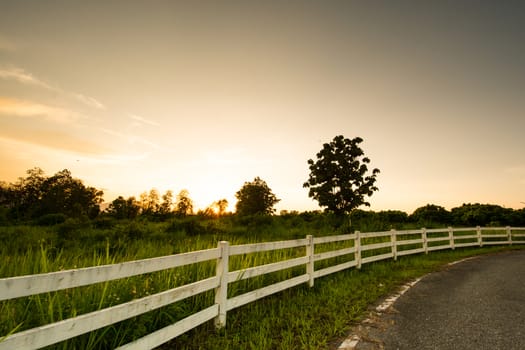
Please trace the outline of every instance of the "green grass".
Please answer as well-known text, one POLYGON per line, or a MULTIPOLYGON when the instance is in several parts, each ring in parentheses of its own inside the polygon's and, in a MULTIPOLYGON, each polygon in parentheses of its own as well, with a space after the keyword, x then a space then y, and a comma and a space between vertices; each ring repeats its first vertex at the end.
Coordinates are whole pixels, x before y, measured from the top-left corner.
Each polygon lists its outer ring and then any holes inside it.
POLYGON ((501 247, 497 248, 485 248, 463 249, 402 257, 396 261, 390 260, 363 265, 361 270, 352 269, 317 279, 314 287, 300 286, 266 298, 229 313, 225 330, 216 331, 211 323, 193 330, 164 346, 163 349, 329 349, 333 347, 334 341, 346 335, 350 328, 364 316, 368 307, 380 298, 393 292, 404 283, 436 270, 448 263, 474 255, 483 254, 509 249, 501 247))
MULTIPOLYGON (((353 323, 361 318, 368 305, 406 281, 431 271, 448 262, 476 254, 508 249, 503 247, 474 248, 403 257, 396 261, 385 261, 364 265, 361 270, 353 269, 317 279, 314 288, 299 286, 249 304, 228 313, 226 328, 216 331, 211 321, 181 336, 163 347, 167 349, 329 349, 332 341, 345 334, 353 323)), ((0 228, 0 278, 121 262, 216 247, 219 240, 228 240, 231 245, 259 242, 303 238, 308 234, 319 236, 330 232, 330 228, 321 222, 308 225, 301 221, 283 221, 278 224, 261 221, 259 226, 237 224, 231 220, 194 223, 175 222, 162 223, 134 222, 117 222, 106 228, 95 229, 83 222, 69 222, 53 227, 12 226, 0 228)), ((0 302, 0 336, 47 324, 152 294, 215 275, 215 262, 207 262, 93 285, 0 302)), ((214 299, 213 290, 70 340, 48 347, 52 349, 110 349, 126 343, 175 322, 212 304, 214 299)), ((230 270, 241 269, 304 255, 304 247, 236 256, 230 258, 230 270)), ((305 273, 303 266, 229 284, 229 297, 240 294, 305 273)), ((316 246, 316 252, 350 247, 353 242, 340 242, 316 246)), ((351 259, 350 255, 316 263, 316 269, 351 259)))

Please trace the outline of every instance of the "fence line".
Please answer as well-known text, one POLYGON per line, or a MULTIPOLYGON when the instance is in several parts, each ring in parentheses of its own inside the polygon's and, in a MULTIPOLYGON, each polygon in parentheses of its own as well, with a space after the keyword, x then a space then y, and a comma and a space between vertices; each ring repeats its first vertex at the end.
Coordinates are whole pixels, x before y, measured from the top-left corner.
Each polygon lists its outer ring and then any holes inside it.
POLYGON ((308 236, 304 239, 260 243, 231 246, 225 241, 221 241, 216 248, 156 258, 34 275, 0 278, 0 301, 114 280, 212 260, 216 260, 216 276, 208 278, 118 305, 9 335, 0 336, 0 350, 15 349, 37 349, 93 331, 210 290, 215 290, 214 304, 175 323, 118 348, 123 349, 152 349, 196 327, 213 319, 217 327, 225 327, 227 312, 264 297, 304 283, 312 287, 316 278, 354 267, 361 268, 362 264, 388 259, 396 259, 400 256, 423 253, 427 254, 432 251, 475 246, 525 244, 525 227, 508 227, 491 228, 478 226, 474 228, 453 228, 371 232, 319 237, 308 236), (229 272, 229 256, 286 249, 302 249, 306 252, 304 256, 229 272), (229 283, 291 268, 304 265, 306 273, 227 299, 229 283), (315 245, 349 241, 354 246, 316 253, 315 245), (315 270, 315 263, 323 260, 353 255, 352 260, 315 270))

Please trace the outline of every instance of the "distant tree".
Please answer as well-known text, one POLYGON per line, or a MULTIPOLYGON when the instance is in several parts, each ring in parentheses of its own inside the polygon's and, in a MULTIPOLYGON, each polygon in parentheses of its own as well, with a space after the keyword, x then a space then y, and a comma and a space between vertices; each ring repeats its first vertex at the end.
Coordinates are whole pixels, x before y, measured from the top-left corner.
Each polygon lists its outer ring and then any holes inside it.
POLYGON ((149 192, 145 192, 141 193, 140 198, 140 202, 141 214, 146 216, 150 216, 154 215, 158 212, 160 205, 160 200, 159 193, 157 189, 153 188, 149 192))
POLYGON ((221 199, 219 200, 214 202, 202 211, 198 212, 201 214, 208 217, 220 217, 226 214, 226 210, 228 206, 228 201, 225 199, 221 199))
POLYGON ((392 227, 399 226, 399 224, 403 224, 407 222, 408 220, 408 214, 405 212, 397 210, 388 210, 386 211, 381 211, 377 213, 377 216, 380 221, 391 226, 392 227))
POLYGON ((198 210, 197 214, 198 216, 202 216, 210 218, 216 217, 217 216, 215 211, 212 205, 211 205, 202 210, 203 209, 198 210))
POLYGON ((514 210, 512 225, 519 226, 525 226, 525 208, 521 208, 523 209, 514 210))
POLYGON ((216 202, 217 214, 219 217, 225 215, 229 204, 227 200, 228 199, 221 199, 216 202))
POLYGON ((44 215, 55 214, 63 214, 70 217, 79 217, 84 216, 92 218, 96 217, 100 211, 99 206, 103 199, 103 192, 92 187, 86 187, 81 180, 72 177, 71 172, 65 169, 50 177, 46 177, 42 169, 38 168, 33 168, 26 172, 28 176, 24 178, 19 178, 17 182, 8 186, 3 201, 3 205, 9 208, 9 213, 12 218, 17 219, 33 219, 44 215))
POLYGON ((446 225, 451 223, 451 213, 444 208, 444 207, 432 204, 428 204, 418 208, 411 214, 410 219, 414 222, 424 225, 428 225, 439 224, 446 225))
POLYGON ((190 215, 193 214, 193 202, 189 195, 189 194, 188 190, 184 189, 182 190, 181 190, 177 196, 176 207, 175 211, 177 215, 182 216, 190 215))
POLYGON ((109 214, 117 219, 131 219, 135 218, 138 214, 140 210, 140 206, 135 199, 135 197, 129 197, 128 199, 124 199, 124 197, 120 196, 112 201, 109 206, 107 210, 108 214, 109 214))
POLYGON ((166 216, 172 213, 174 203, 173 202, 173 194, 171 190, 167 190, 163 196, 162 197, 162 201, 159 207, 159 214, 162 216, 166 216))
POLYGON ((7 182, 1 181, 0 182, 0 206, 3 208, 7 209, 13 206, 13 190, 12 185, 8 184, 7 182))
POLYGON ((0 225, 8 223, 8 216, 13 204, 12 198, 13 196, 11 187, 7 182, 0 181, 0 225))
POLYGON ((27 177, 19 177, 17 182, 11 186, 13 191, 12 204, 11 204, 13 216, 18 219, 29 219, 38 216, 38 212, 40 207, 40 202, 43 196, 43 185, 46 179, 44 172, 41 168, 36 167, 26 171, 27 177))
POLYGON ((372 170, 371 174, 367 174, 370 161, 359 146, 363 140, 358 137, 350 140, 340 135, 335 137, 330 143, 325 143, 320 152, 316 154, 317 160, 308 159, 310 173, 308 181, 303 184, 304 188, 309 188, 309 196, 318 201, 319 205, 329 211, 339 215, 348 213, 362 205, 371 205, 365 200, 365 196, 370 196, 378 189, 375 185, 377 175, 380 171, 376 168, 372 170))
POLYGON ((100 204, 102 201, 103 192, 91 187, 84 186, 81 180, 73 178, 69 170, 65 169, 48 178, 42 183, 42 196, 39 207, 38 216, 55 213, 62 213, 71 217, 77 217, 86 216, 90 218, 96 217, 100 210, 100 204))
POLYGON ((256 176, 252 182, 245 182, 241 189, 236 194, 237 201, 236 206, 236 211, 240 216, 259 214, 272 214, 275 212, 274 205, 280 201, 271 190, 268 186, 266 182, 258 177, 256 176))
POLYGON ((481 204, 477 203, 473 204, 464 204, 460 207, 452 208, 451 213, 453 222, 457 225, 472 226, 478 225, 482 226, 493 225, 497 226, 511 224, 515 221, 517 217, 513 210, 511 209, 504 208, 498 205, 488 204, 481 204))

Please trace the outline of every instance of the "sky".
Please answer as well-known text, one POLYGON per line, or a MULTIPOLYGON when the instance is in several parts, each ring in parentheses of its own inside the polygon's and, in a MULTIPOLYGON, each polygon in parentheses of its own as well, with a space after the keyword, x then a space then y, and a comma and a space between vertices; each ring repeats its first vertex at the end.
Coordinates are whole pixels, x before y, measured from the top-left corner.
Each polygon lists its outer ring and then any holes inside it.
POLYGON ((280 200, 276 210, 319 210, 302 185, 308 178, 308 159, 314 158, 324 143, 339 135, 364 138, 361 147, 371 160, 370 167, 381 169, 377 182, 379 189, 370 199, 371 210, 412 210, 430 203, 450 208, 467 203, 490 203, 518 209, 525 205, 525 7, 523 1, 375 1, 30 1, 0 1, 0 180, 13 183, 29 169, 40 166, 49 176, 65 168, 87 185, 102 189, 108 202, 119 196, 136 196, 155 187, 161 192, 187 190, 199 209, 225 197, 234 208, 235 192, 257 176, 265 180, 280 200))

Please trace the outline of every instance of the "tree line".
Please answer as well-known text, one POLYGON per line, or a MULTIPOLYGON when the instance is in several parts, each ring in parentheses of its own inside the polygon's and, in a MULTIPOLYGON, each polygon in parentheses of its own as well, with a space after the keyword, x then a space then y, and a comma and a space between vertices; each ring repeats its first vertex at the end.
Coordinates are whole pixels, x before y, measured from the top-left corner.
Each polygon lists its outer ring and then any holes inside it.
MULTIPOLYGON (((141 193, 139 197, 131 196, 127 198, 119 196, 107 205, 106 209, 100 210, 103 203, 103 191, 84 185, 82 180, 73 177, 70 171, 66 169, 58 172, 52 176, 46 176, 41 168, 36 167, 26 171, 26 177, 21 177, 14 183, 0 182, 0 223, 14 223, 35 222, 45 224, 61 223, 68 218, 81 219, 94 219, 102 215, 112 217, 116 219, 133 219, 140 217, 151 220, 160 221, 175 217, 183 217, 197 215, 212 218, 221 217, 227 215, 228 203, 227 199, 218 199, 205 208, 196 211, 188 190, 183 189, 175 197, 172 191, 168 189, 162 196, 156 188, 141 193)), ((241 216, 254 215, 272 215, 275 211, 274 206, 279 200, 263 179, 256 177, 252 182, 245 182, 237 194, 236 214, 241 216)))
POLYGON ((465 203, 460 206, 452 208, 448 210, 442 206, 434 204, 429 204, 415 209, 413 213, 409 214, 403 211, 391 210, 375 212, 371 211, 356 210, 352 212, 351 216, 353 221, 383 224, 383 228, 401 228, 408 224, 418 227, 428 227, 426 228, 449 226, 461 226, 465 227, 484 226, 525 226, 525 208, 519 209, 506 208, 495 204, 465 203))
MULTIPOLYGON (((74 178, 69 170, 65 169, 51 176, 46 176, 41 168, 34 168, 26 171, 26 177, 21 177, 14 183, 0 182, 0 223, 14 223, 36 221, 42 223, 58 223, 68 218, 96 219, 100 214, 117 219, 134 219, 138 217, 161 221, 174 217, 182 217, 196 215, 212 218, 226 215, 229 202, 225 199, 219 199, 208 206, 195 212, 194 204, 187 190, 183 189, 175 197, 171 189, 161 195, 155 188, 143 193, 137 198, 133 196, 126 198, 119 196, 110 203, 104 211, 100 209, 103 202, 103 191, 84 185, 80 179, 74 178)), ((338 135, 331 141, 324 144, 314 159, 307 160, 310 174, 303 186, 309 189, 308 195, 318 202, 324 211, 338 217, 341 223, 347 218, 364 221, 368 220, 385 221, 393 224, 412 223, 431 225, 493 225, 498 224, 525 225, 525 209, 515 210, 491 204, 466 204, 448 211, 439 205, 429 204, 416 210, 410 215, 404 212, 395 210, 376 213, 356 209, 362 205, 371 206, 367 200, 379 188, 375 185, 380 169, 374 168, 369 172, 368 167, 370 160, 360 146, 363 140, 358 137, 351 139, 338 135)), ((256 176, 253 181, 246 181, 236 195, 235 215, 243 217, 257 215, 271 215, 275 213, 274 206, 280 201, 265 181, 256 176)), ((283 215, 298 215, 302 213, 283 211, 283 215)), ((308 213, 304 213, 303 217, 308 217, 308 213)))

